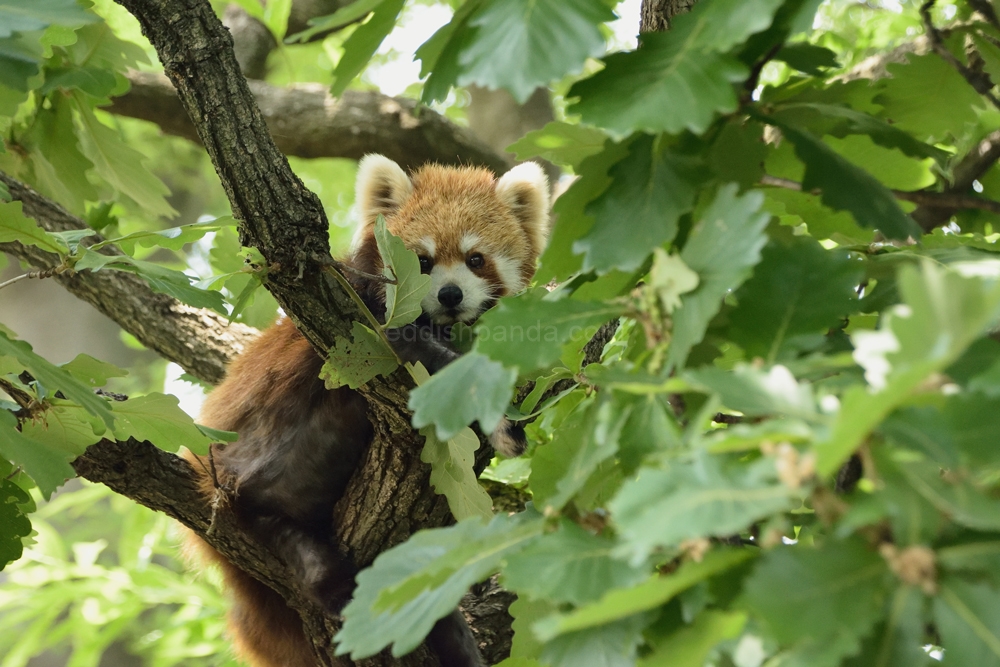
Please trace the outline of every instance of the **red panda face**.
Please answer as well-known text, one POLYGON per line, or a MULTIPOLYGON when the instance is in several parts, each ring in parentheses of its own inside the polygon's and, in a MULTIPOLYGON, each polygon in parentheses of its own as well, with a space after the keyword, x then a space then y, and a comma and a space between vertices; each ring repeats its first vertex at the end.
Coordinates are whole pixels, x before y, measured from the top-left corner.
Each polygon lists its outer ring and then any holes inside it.
POLYGON ((522 163, 497 180, 485 169, 424 166, 410 178, 393 162, 381 156, 367 155, 359 165, 357 200, 361 221, 354 243, 354 258, 372 257, 374 223, 379 213, 385 217, 388 229, 420 257, 422 271, 431 277, 431 289, 422 302, 423 311, 437 324, 471 323, 500 297, 520 291, 529 283, 548 233, 548 186, 546 177, 536 163, 522 163))

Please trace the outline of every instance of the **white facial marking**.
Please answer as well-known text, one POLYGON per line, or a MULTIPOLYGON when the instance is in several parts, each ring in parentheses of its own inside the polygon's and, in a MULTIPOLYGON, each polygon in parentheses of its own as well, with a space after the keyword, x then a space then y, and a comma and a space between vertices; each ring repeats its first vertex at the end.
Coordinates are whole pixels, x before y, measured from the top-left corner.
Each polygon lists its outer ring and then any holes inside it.
POLYGON ((524 287, 522 276, 518 263, 505 255, 498 254, 491 257, 501 281, 508 294, 516 293, 524 287))
POLYGON ((480 237, 476 233, 469 232, 463 236, 460 242, 460 250, 464 255, 477 246, 481 241, 480 237))
POLYGON ((436 249, 436 245, 432 237, 424 237, 418 242, 424 249, 429 257, 433 259, 436 249))
POLYGON ((436 323, 446 325, 460 321, 468 323, 474 320, 480 313, 484 304, 493 297, 489 283, 473 273, 463 262, 447 265, 435 264, 430 272, 431 282, 431 289, 421 302, 422 309, 436 323), (438 295, 441 289, 448 284, 456 285, 462 292, 462 300, 453 313, 439 302, 438 295))

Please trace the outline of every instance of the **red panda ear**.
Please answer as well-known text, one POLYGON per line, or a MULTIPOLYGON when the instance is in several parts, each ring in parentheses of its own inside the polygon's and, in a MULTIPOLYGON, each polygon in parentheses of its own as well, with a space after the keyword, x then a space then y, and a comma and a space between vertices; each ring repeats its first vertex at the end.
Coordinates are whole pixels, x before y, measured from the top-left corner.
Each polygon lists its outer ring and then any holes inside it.
POLYGON ((549 190, 548 179, 540 166, 533 162, 525 162, 510 170, 499 179, 496 186, 496 193, 500 200, 508 206, 529 237, 534 253, 540 254, 546 243, 549 231, 549 190))
POLYGON ((358 237, 363 236, 365 231, 374 225, 379 213, 387 217, 400 208, 412 192, 413 187, 411 181, 397 163, 381 155, 369 153, 359 163, 356 184, 356 203, 359 221, 358 237))

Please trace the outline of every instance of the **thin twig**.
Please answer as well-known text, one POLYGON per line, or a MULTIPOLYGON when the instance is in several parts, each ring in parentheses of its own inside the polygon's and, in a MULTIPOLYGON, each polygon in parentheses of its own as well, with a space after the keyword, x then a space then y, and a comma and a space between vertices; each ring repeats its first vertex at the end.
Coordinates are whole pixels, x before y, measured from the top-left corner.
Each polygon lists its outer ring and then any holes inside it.
POLYGON ((0 284, 0 290, 24 279, 31 278, 33 272, 29 272, 15 277, 4 282, 0 284))
POLYGON ((313 258, 317 262, 323 266, 332 266, 342 273, 351 273, 360 277, 380 283, 397 285, 397 281, 381 275, 371 274, 356 268, 348 264, 335 259, 331 257, 324 257, 318 256, 313 258))
POLYGON ((0 284, 0 290, 21 280, 34 278, 43 279, 58 275, 70 269, 64 264, 50 269, 31 271, 8 280, 0 284))
POLYGON ((926 33, 934 51, 954 68, 980 94, 987 98, 996 108, 1000 109, 1000 99, 993 95, 991 91, 994 85, 987 73, 974 71, 960 62, 944 45, 941 34, 935 27, 929 12, 937 0, 927 0, 921 5, 920 12, 926 33))
MULTIPOLYGON (((898 199, 915 203, 921 206, 932 208, 957 209, 975 209, 984 210, 1000 214, 1000 202, 992 200, 955 193, 947 192, 907 191, 891 190, 892 194, 898 199)), ((798 191, 802 191, 802 185, 798 182, 787 179, 765 175, 760 180, 760 184, 798 191)), ((812 190, 809 194, 819 194, 819 190, 812 190)))
POLYGON ((989 0, 968 0, 968 3, 972 9, 978 12, 995 28, 1000 30, 1000 20, 998 17, 994 8, 989 0))

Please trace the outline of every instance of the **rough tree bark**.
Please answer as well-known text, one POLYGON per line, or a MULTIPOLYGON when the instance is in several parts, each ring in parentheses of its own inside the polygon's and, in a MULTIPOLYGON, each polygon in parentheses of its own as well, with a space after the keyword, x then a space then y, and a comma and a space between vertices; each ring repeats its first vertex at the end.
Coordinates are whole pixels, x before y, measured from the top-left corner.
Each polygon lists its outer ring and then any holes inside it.
POLYGON ((669 29, 671 19, 675 16, 690 10, 697 0, 643 0, 641 7, 640 22, 640 33, 665 31, 669 29))
MULTIPOLYGON (((499 173, 514 164, 466 129, 455 125, 431 109, 419 108, 414 100, 389 97, 373 91, 347 91, 339 98, 330 97, 327 87, 319 84, 302 84, 280 88, 260 81, 248 81, 248 85, 278 149, 286 155, 306 158, 329 157, 358 158, 377 150, 407 168, 417 167, 429 161, 455 165, 462 164, 483 166, 499 173)), ((115 114, 150 121, 156 124, 166 133, 201 142, 201 138, 169 80, 163 75, 145 72, 129 72, 131 88, 125 95, 115 98, 107 110, 115 114)))
MULTIPOLYGON (((268 287, 283 308, 321 354, 360 317, 352 299, 327 272, 327 222, 318 199, 302 185, 271 138, 257 104, 233 54, 231 38, 205 0, 119 0, 137 19, 158 53, 184 107, 213 162, 240 225, 242 243, 258 248, 270 266, 268 287)), ((444 525, 451 519, 446 500, 431 490, 428 469, 419 459, 422 440, 411 428, 406 402, 410 379, 400 371, 391 377, 375 379, 361 390, 370 405, 375 437, 334 516, 341 548, 359 568, 368 565, 377 554, 398 543, 420 528, 444 525)), ((333 655, 331 639, 338 620, 327 617, 299 591, 280 566, 241 532, 224 501, 211 510, 192 495, 191 466, 174 456, 140 443, 101 441, 74 463, 81 474, 156 509, 165 511, 192 528, 227 557, 281 593, 302 615, 321 664, 349 664, 333 655)), ((113 308, 97 297, 87 297, 87 291, 149 293, 141 282, 130 284, 97 283, 108 278, 100 274, 65 276, 65 281, 104 310, 113 308)), ((17 198, 37 206, 32 215, 73 225, 72 218, 44 201, 12 180, 17 198)), ((423 648, 397 661, 386 653, 362 662, 367 665, 434 665, 437 659, 423 648)), ((140 318, 155 319, 160 316, 176 325, 185 317, 170 299, 161 300, 162 312, 135 312, 140 318)), ((218 380, 218 363, 210 363, 197 374, 218 380)), ((215 322, 202 322, 202 334, 211 334, 215 322)), ((170 356, 183 357, 186 350, 174 349, 170 356)), ((483 463, 490 454, 482 447, 479 460, 483 463)), ((44 265, 45 257, 33 257, 31 261, 44 265)), ((503 618, 484 612, 483 618, 503 618)))

